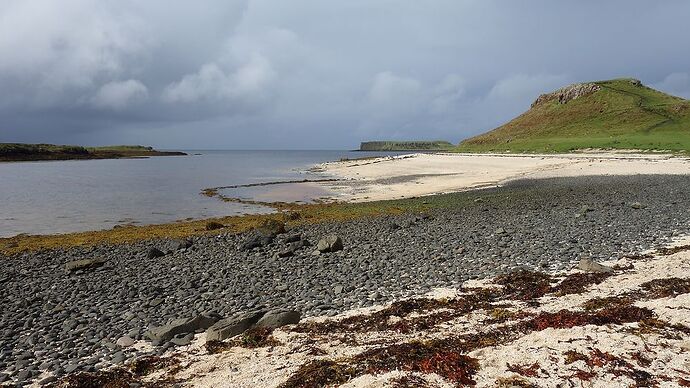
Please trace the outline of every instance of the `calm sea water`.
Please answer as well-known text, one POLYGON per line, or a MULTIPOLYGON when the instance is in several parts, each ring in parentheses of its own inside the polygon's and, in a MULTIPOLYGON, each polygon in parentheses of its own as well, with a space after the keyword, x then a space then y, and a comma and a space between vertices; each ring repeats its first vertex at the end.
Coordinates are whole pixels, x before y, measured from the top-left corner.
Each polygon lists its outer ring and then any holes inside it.
MULTIPOLYGON (((0 237, 8 237, 22 233, 43 234, 105 229, 125 223, 148 224, 239 214, 269 212, 269 208, 222 201, 199 194, 203 188, 319 177, 306 171, 312 164, 346 158, 392 154, 339 151, 187 151, 189 156, 134 159, 0 163, 0 237)), ((270 200, 257 188, 250 194, 260 200, 270 200)))

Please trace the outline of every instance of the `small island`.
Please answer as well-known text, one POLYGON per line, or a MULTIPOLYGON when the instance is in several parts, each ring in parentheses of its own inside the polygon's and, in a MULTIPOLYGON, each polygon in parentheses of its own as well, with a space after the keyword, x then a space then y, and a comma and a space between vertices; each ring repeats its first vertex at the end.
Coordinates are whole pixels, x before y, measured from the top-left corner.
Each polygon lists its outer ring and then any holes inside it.
POLYGON ((97 147, 88 147, 68 145, 38 144, 6 143, 0 143, 0 162, 25 161, 63 160, 84 159, 103 159, 134 158, 156 156, 183 156, 187 153, 176 151, 159 151, 147 146, 133 145, 128 145, 97 147))
POLYGON ((451 149, 455 146, 449 142, 445 141, 370 141, 361 143, 359 151, 446 151, 451 149))

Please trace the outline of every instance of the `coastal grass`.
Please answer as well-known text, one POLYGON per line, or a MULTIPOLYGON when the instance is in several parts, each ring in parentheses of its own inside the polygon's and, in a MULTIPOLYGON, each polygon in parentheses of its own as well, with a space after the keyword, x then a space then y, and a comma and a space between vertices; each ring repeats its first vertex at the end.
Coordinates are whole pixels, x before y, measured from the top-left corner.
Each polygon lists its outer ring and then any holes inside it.
POLYGON ((463 141, 455 150, 462 152, 566 152, 585 149, 629 149, 650 151, 690 152, 690 101, 663 93, 639 84, 628 78, 595 82, 601 89, 563 104, 556 99, 548 100, 534 106, 528 111, 502 126, 484 134, 463 141))
POLYGON ((373 202, 355 203, 289 204, 281 203, 275 204, 276 213, 235 216, 140 226, 132 225, 123 225, 106 230, 48 235, 20 235, 8 238, 0 238, 0 253, 9 256, 24 252, 106 244, 116 244, 131 243, 160 238, 180 239, 192 236, 211 235, 222 233, 240 233, 260 227, 268 221, 273 220, 284 222, 289 226, 326 222, 337 222, 405 213, 423 212, 434 209, 452 207, 470 203, 476 195, 462 195, 445 194, 434 196, 373 202))

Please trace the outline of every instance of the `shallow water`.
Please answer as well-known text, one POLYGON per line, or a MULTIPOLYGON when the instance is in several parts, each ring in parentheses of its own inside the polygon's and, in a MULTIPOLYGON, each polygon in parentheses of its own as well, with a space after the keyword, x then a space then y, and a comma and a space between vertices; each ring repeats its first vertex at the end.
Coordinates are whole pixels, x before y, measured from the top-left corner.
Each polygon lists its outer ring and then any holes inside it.
MULTIPOLYGON (((312 164, 346 158, 392 154, 382 153, 335 151, 186 151, 190 156, 156 157, 144 159, 126 159, 0 163, 0 237, 7 237, 22 233, 43 234, 105 229, 124 224, 148 224, 240 214, 268 212, 271 208, 223 201, 199 194, 204 188, 288 180, 321 178, 307 171, 312 164)), ((249 190, 240 190, 241 198, 265 202, 280 201, 310 201, 309 195, 323 196, 328 193, 279 188, 279 185, 254 187, 249 190)))

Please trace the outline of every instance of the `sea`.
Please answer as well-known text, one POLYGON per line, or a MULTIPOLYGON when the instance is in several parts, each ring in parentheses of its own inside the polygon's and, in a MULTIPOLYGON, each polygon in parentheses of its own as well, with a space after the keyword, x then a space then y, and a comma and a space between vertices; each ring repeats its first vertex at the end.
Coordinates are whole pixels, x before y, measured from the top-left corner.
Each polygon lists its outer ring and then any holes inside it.
MULTIPOLYGON (((272 208, 260 205, 225 201, 201 194, 203 190, 209 188, 247 185, 308 179, 325 179, 323 175, 309 171, 315 164, 343 159, 402 154, 389 152, 317 151, 298 151, 182 150, 189 155, 126 159, 20 162, 0 163, 0 238, 24 234, 50 234, 109 229, 119 225, 131 224, 142 225, 234 215, 272 212, 272 208)), ((297 190, 295 186, 258 185, 220 190, 221 194, 250 201, 271 202, 278 201, 309 202, 328 193, 311 190, 297 190)))

